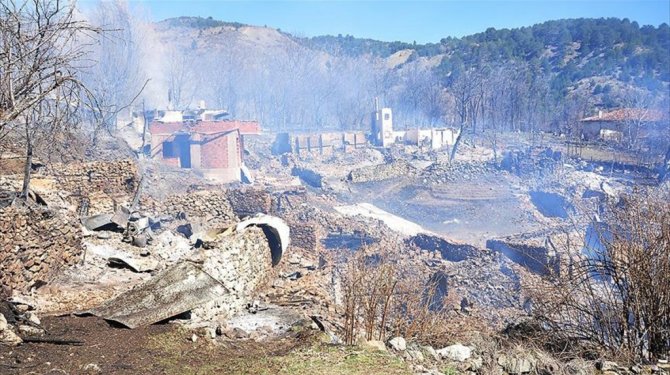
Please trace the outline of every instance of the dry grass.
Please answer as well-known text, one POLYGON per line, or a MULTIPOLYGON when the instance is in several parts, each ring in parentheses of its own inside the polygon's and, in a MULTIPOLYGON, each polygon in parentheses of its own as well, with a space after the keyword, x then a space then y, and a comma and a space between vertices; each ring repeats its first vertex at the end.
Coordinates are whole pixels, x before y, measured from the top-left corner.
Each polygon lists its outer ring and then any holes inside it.
POLYGON ((333 346, 320 344, 317 340, 303 339, 299 341, 288 342, 281 340, 274 340, 266 342, 230 342, 216 345, 210 344, 197 346, 197 350, 193 350, 192 346, 179 331, 152 337, 148 344, 153 353, 152 364, 145 369, 146 373, 180 374, 295 374, 300 375, 323 374, 333 375, 338 374, 412 374, 406 364, 399 359, 385 352, 358 349, 354 347, 333 346))

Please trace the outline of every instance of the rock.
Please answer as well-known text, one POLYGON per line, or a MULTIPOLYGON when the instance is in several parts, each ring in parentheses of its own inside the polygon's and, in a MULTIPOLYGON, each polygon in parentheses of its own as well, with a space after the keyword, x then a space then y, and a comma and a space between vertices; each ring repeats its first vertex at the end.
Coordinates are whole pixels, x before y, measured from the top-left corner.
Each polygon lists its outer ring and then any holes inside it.
POLYGON ((422 352, 418 350, 407 350, 406 352, 412 360, 420 362, 422 362, 425 360, 424 356, 422 352))
POLYGON ((404 338, 402 337, 394 337, 396 338, 392 338, 389 342, 389 345, 393 350, 398 351, 405 351, 406 349, 406 342, 404 338))
POLYGON ((26 313, 28 320, 36 325, 41 325, 41 323, 38 317, 35 313, 26 313))
POLYGON ((435 349, 431 346, 422 346, 421 349, 424 352, 431 358, 436 361, 440 360, 440 356, 437 353, 435 349))
POLYGON ((221 323, 216 326, 215 333, 219 336, 224 335, 227 330, 225 323, 221 323))
POLYGON ((232 331, 234 338, 239 339, 244 339, 249 337, 249 333, 242 329, 237 327, 232 329, 232 331))
POLYGON ((22 339, 12 331, 11 327, 8 324, 3 314, 0 314, 0 344, 12 346, 15 346, 22 343, 22 339))
POLYGON ((218 327, 217 328, 209 327, 206 330, 207 334, 211 339, 215 339, 217 335, 217 331, 218 327))
POLYGON ((111 235, 109 233, 105 232, 96 232, 96 237, 99 239, 110 239, 111 237, 111 235))
POLYGON ((608 361, 601 360, 596 363, 596 368, 601 371, 605 372, 606 371, 615 371, 619 369, 619 367, 617 363, 616 362, 608 361))
POLYGON ((419 364, 412 366, 411 367, 416 374, 428 374, 429 372, 430 371, 423 366, 419 364))
POLYGON ((588 375, 592 370, 592 365, 582 360, 575 359, 567 363, 565 368, 568 373, 576 375, 588 375))
POLYGON ((475 372, 482 368, 483 364, 483 359, 480 357, 476 357, 478 358, 473 358, 469 363, 469 370, 471 371, 475 371, 475 372))
POLYGON ((382 351, 387 351, 385 344, 381 341, 375 340, 372 340, 368 341, 364 341, 362 344, 363 347, 375 350, 382 351))
POLYGON ((82 368, 83 371, 88 372, 101 373, 102 371, 102 370, 99 365, 98 365, 94 363, 91 363, 84 365, 82 368))
POLYGON ((7 321, 3 314, 0 314, 0 332, 3 332, 9 328, 8 322, 7 321))
POLYGON ((43 334, 44 334, 44 330, 40 328, 35 327, 28 325, 19 325, 18 328, 19 332, 25 335, 30 336, 39 336, 43 334))
POLYGON ((529 355, 516 357, 508 357, 502 354, 498 359, 498 363, 507 373, 512 374, 519 374, 528 373, 532 371, 536 366, 537 362, 535 358, 529 355))
POLYGON ((441 349, 436 351, 438 355, 442 358, 450 360, 459 362, 463 362, 471 357, 471 349, 461 344, 456 344, 441 349))
POLYGON ((195 343, 196 341, 197 343, 198 337, 195 333, 194 333, 191 338, 191 341, 195 343))

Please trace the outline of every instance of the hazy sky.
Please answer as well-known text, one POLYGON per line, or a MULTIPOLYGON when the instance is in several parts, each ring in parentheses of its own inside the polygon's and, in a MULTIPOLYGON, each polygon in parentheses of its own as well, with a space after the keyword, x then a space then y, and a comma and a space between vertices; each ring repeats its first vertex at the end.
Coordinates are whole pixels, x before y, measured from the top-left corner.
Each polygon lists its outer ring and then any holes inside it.
POLYGON ((255 25, 265 25, 303 36, 348 34, 358 37, 365 37, 389 41, 399 40, 407 42, 437 42, 445 36, 461 36, 483 31, 488 27, 505 28, 526 26, 552 19, 587 17, 625 17, 642 25, 649 24, 656 26, 664 22, 670 24, 670 0, 565 0, 561 1, 539 0, 505 1, 501 0, 473 1, 452 1, 444 0, 422 1, 354 1, 350 0, 330 1, 235 1, 211 0, 205 1, 171 0, 130 0, 130 4, 139 4, 147 9, 152 19, 156 21, 176 16, 200 16, 255 25))

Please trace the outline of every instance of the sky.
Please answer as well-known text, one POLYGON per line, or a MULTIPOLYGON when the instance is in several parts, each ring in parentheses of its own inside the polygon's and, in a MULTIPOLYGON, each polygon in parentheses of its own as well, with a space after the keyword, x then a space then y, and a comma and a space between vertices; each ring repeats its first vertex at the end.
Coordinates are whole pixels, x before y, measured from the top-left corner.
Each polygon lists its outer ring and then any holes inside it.
POLYGON ((447 0, 413 1, 391 0, 286 1, 198 0, 129 0, 130 4, 144 7, 152 21, 181 16, 202 16, 225 21, 272 27, 300 36, 335 35, 339 34, 380 40, 424 43, 437 42, 446 36, 459 37, 483 31, 490 27, 507 28, 527 26, 553 19, 585 17, 589 18, 610 17, 627 18, 642 25, 648 24, 657 26, 663 23, 670 23, 670 0, 558 0, 475 0, 465 1, 447 0))

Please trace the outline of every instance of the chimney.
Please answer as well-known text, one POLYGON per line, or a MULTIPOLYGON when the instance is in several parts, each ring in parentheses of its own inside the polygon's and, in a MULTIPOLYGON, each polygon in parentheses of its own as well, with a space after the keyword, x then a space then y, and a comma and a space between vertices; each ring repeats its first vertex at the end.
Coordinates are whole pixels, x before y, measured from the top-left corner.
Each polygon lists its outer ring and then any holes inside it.
POLYGON ((199 102, 198 109, 199 109, 203 110, 207 108, 205 106, 205 102, 204 100, 200 100, 199 102))

